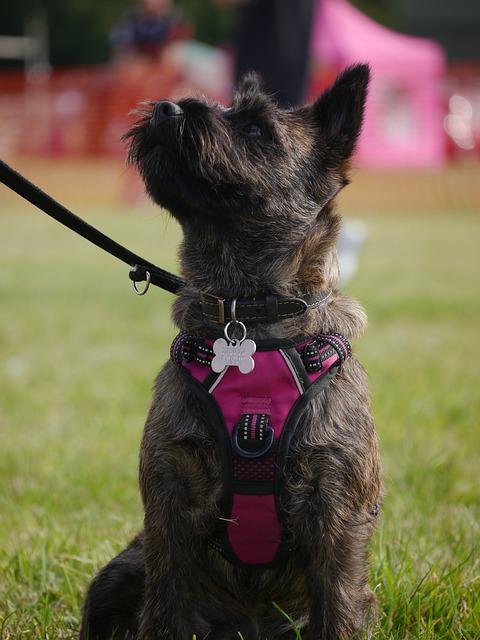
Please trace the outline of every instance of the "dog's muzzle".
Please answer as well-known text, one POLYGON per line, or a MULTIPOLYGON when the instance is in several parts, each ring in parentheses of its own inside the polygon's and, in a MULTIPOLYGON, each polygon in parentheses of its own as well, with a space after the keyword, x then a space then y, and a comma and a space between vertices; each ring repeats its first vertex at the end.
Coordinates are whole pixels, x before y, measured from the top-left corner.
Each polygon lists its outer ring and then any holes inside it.
POLYGON ((182 116, 184 112, 182 108, 177 104, 173 102, 169 101, 161 101, 156 103, 153 108, 152 115, 151 119, 154 124, 158 124, 171 118, 182 116))

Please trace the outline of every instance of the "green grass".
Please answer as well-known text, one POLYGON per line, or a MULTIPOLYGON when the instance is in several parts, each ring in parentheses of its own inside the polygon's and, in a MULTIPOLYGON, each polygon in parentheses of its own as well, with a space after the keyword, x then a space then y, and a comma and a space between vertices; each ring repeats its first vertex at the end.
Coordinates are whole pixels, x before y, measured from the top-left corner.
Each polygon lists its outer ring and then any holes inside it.
MULTIPOLYGON (((169 314, 170 295, 155 289, 142 299, 130 293, 127 268, 31 209, 12 209, 0 218, 0 639, 71 638, 76 632, 84 589, 96 570, 116 553, 141 526, 142 514, 137 488, 138 448, 153 379, 166 357, 174 331, 169 314)), ((354 346, 369 371, 373 403, 382 446, 387 493, 384 510, 372 550, 372 583, 380 599, 382 615, 376 639, 479 639, 480 630, 479 495, 479 411, 480 347, 478 332, 480 314, 478 241, 480 218, 464 213, 422 216, 413 212, 384 218, 361 216, 369 225, 369 239, 362 255, 360 272, 348 289, 366 305, 370 319, 369 333, 354 346)), ((162 215, 84 211, 85 215, 115 237, 169 269, 174 269, 178 229, 162 215)))

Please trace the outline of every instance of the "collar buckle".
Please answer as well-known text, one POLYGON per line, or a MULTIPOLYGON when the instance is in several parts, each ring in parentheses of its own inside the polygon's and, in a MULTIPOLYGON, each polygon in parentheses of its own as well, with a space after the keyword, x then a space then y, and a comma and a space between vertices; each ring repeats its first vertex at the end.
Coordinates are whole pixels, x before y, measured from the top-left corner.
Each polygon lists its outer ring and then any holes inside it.
POLYGON ((202 295, 208 299, 212 301, 216 304, 218 313, 217 317, 215 321, 219 324, 225 324, 226 315, 225 312, 225 305, 226 299, 222 299, 215 296, 209 293, 206 293, 202 295))

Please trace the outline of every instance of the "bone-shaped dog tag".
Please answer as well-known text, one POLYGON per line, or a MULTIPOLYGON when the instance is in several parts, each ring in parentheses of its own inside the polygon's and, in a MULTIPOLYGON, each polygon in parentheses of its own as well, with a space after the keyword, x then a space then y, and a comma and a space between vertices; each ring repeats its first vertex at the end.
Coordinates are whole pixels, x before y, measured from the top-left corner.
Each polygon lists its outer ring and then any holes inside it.
POLYGON ((212 370, 216 373, 220 373, 228 366, 237 366, 242 374, 246 374, 251 372, 254 368, 255 364, 254 360, 251 356, 256 352, 256 345, 254 341, 250 339, 238 340, 237 339, 227 340, 223 338, 218 338, 213 344, 214 357, 211 364, 212 370))

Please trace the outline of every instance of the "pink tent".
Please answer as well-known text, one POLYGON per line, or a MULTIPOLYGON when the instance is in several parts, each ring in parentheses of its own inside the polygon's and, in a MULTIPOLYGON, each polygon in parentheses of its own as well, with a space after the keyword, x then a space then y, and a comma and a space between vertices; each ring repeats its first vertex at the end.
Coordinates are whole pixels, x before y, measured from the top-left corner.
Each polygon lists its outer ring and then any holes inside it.
POLYGON ((437 43, 431 40, 413 37, 395 32, 376 23, 344 0, 319 0, 314 23, 312 45, 314 59, 320 64, 340 69, 355 62, 368 62, 371 66, 373 74, 364 127, 358 150, 358 163, 367 166, 438 166, 444 161, 446 152, 443 122, 445 107, 442 96, 442 84, 446 66, 444 52, 437 43))

